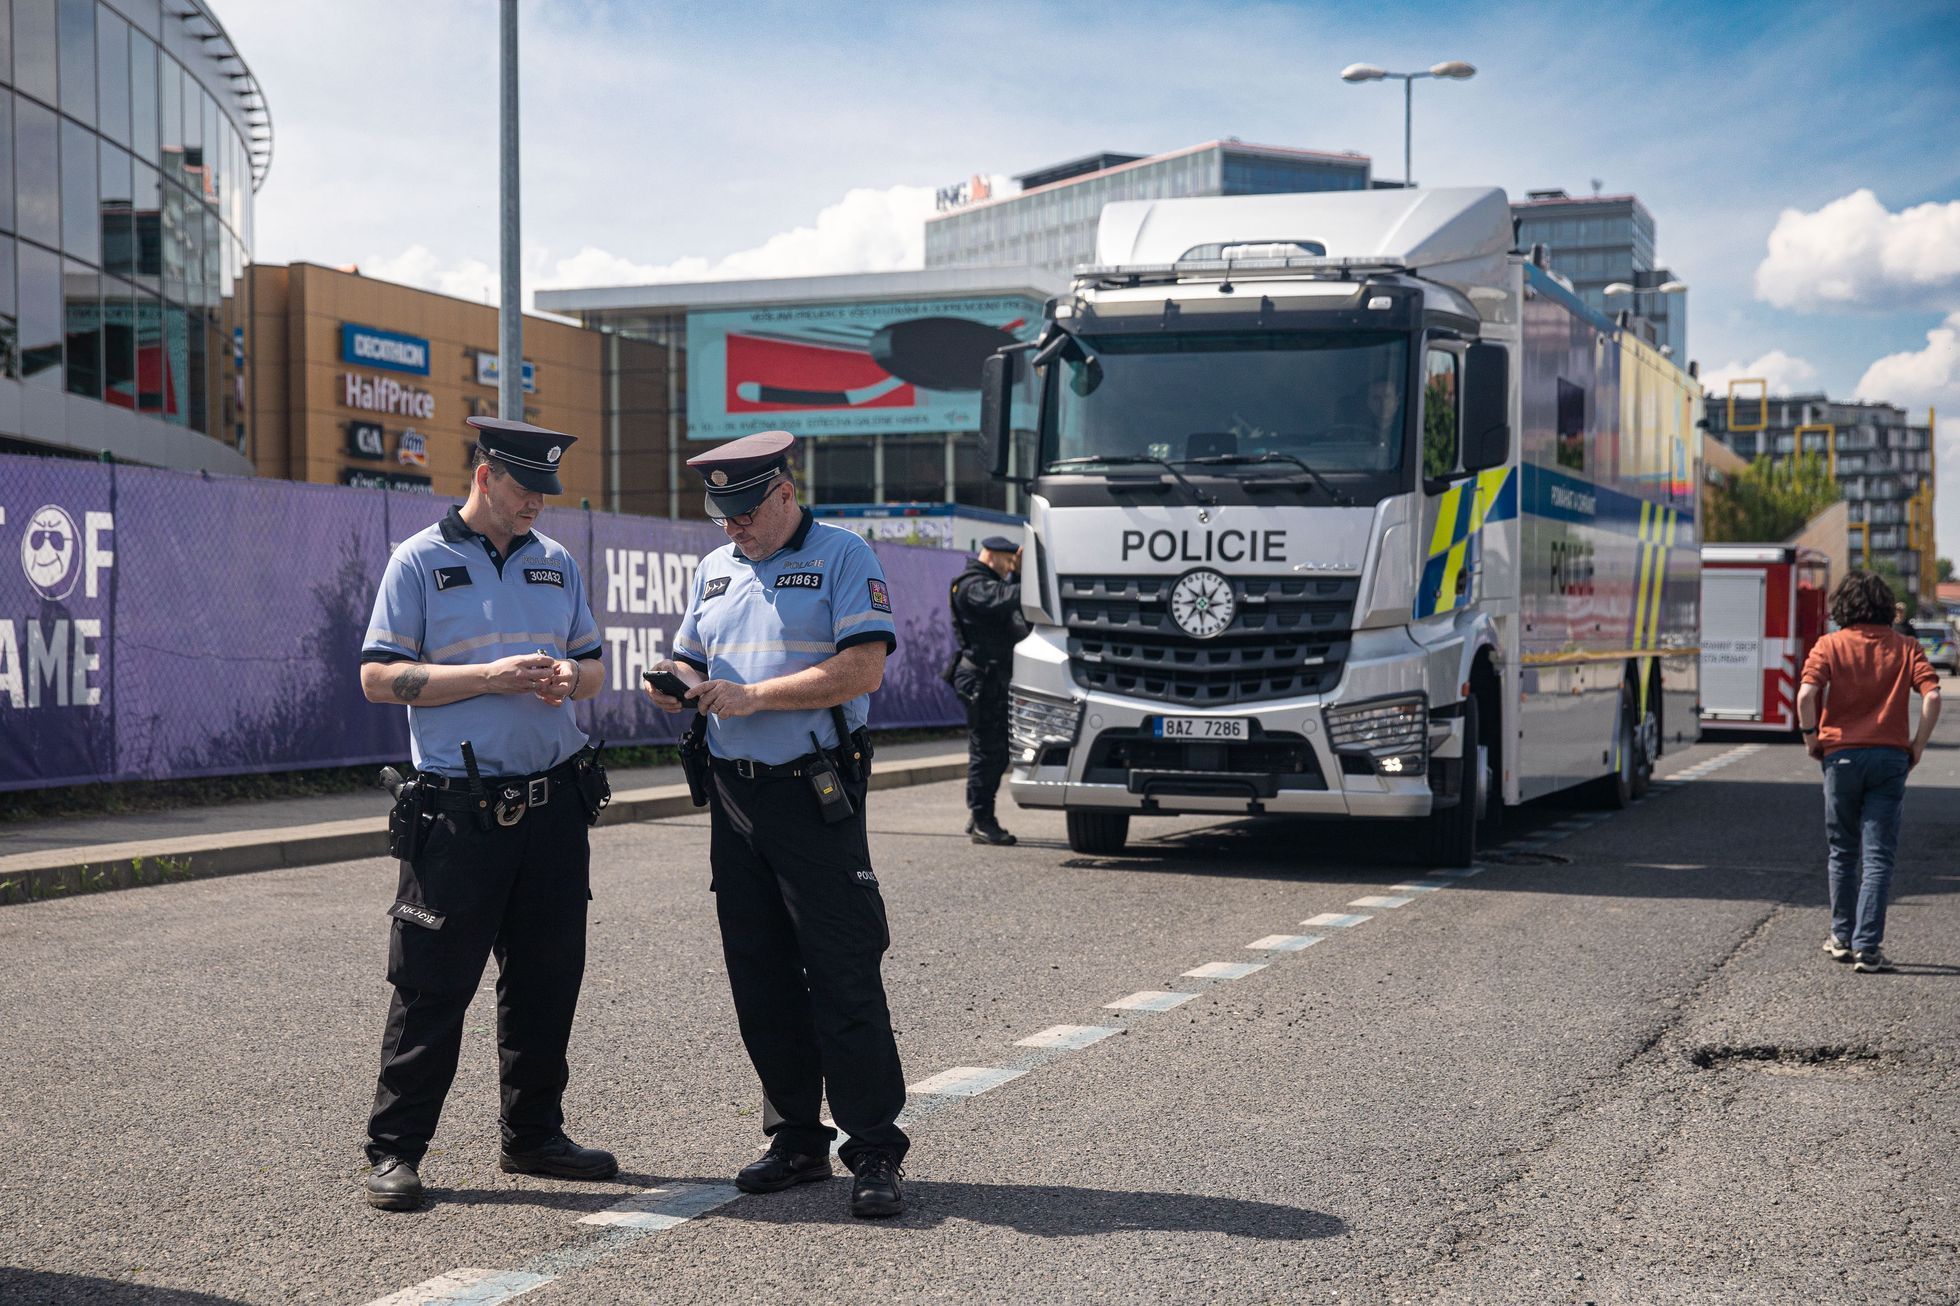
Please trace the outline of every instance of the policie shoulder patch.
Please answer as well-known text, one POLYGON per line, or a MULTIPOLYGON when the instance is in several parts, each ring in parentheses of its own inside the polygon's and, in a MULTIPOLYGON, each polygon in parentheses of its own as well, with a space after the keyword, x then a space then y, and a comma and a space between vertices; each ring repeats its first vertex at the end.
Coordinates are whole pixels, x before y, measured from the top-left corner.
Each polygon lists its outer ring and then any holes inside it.
POLYGON ((387 915, 398 920, 432 930, 440 930, 446 919, 445 915, 420 905, 397 900, 388 911, 387 915))
POLYGON ((821 589, 824 573, 816 571, 784 573, 777 577, 777 588, 800 588, 814 590, 821 589))
POLYGON ((563 570, 552 568, 526 568, 524 574, 528 584, 546 584, 563 588, 565 583, 563 570))
POLYGON ((887 586, 883 580, 871 577, 868 581, 871 608, 887 613, 892 612, 887 586))
POLYGON ((435 568, 433 574, 436 588, 439 592, 452 588, 471 585, 472 579, 467 565, 435 568))
POLYGON ((716 597, 724 593, 729 586, 730 578, 726 576, 721 576, 708 579, 705 583, 702 595, 703 599, 716 597))

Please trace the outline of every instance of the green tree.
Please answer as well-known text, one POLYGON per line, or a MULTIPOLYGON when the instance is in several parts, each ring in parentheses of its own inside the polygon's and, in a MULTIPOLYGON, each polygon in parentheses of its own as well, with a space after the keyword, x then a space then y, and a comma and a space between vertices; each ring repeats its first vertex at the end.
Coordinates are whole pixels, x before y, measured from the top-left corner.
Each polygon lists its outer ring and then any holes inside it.
POLYGON ((1918 598, 1908 585, 1896 564, 1890 558, 1876 557, 1869 570, 1882 578, 1892 591, 1896 601, 1904 603, 1908 619, 1916 615, 1918 610, 1918 598))
POLYGON ((1944 557, 1937 559, 1937 580, 1941 583, 1948 583, 1952 581, 1954 576, 1954 564, 1952 560, 1944 557))
POLYGON ((1801 529, 1810 519, 1842 496, 1821 455, 1802 454, 1778 461, 1766 455, 1757 457, 1745 470, 1711 487, 1705 501, 1705 538, 1710 542, 1779 543, 1801 529))

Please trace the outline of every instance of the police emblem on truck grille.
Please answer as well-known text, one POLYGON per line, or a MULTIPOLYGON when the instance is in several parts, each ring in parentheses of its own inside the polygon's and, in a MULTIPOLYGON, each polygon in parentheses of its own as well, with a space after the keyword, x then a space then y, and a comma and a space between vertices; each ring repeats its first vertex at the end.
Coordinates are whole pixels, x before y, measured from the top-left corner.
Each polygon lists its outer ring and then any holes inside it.
POLYGON ((1229 627, 1236 613, 1236 599, 1231 586, 1224 576, 1212 570, 1198 569, 1184 575, 1173 586, 1170 599, 1170 608, 1173 619, 1186 634, 1199 639, 1213 638, 1229 627))

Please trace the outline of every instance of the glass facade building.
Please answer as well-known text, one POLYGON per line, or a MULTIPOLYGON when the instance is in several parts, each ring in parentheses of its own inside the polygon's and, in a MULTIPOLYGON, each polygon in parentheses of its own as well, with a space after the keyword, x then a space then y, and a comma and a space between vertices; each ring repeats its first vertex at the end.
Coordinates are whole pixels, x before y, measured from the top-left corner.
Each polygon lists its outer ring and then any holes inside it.
POLYGON ((1370 189, 1371 160, 1363 156, 1216 141, 1143 159, 1099 154, 1080 161, 1081 169, 1066 163, 1019 176, 1022 191, 932 215, 925 227, 925 267, 1031 266, 1066 277, 1078 266, 1094 262, 1096 230, 1103 207, 1112 201, 1370 189))
POLYGON ((252 196, 271 162, 271 123, 258 85, 211 10, 199 0, 0 0, 0 264, 0 450, 113 456, 144 463, 250 474, 246 344, 249 313, 244 275, 252 244, 252 196))
POLYGON ((1571 281, 1574 290, 1586 303, 1610 318, 1626 309, 1644 322, 1643 335, 1650 343, 1668 348, 1676 365, 1685 368, 1687 360, 1686 292, 1665 295, 1651 289, 1673 279, 1672 271, 1656 266, 1655 219, 1633 195, 1573 197, 1561 190, 1529 191, 1528 198, 1511 205, 1519 224, 1519 246, 1547 245, 1552 269, 1571 281), (1637 288, 1635 295, 1605 296, 1606 285, 1623 281, 1637 288))

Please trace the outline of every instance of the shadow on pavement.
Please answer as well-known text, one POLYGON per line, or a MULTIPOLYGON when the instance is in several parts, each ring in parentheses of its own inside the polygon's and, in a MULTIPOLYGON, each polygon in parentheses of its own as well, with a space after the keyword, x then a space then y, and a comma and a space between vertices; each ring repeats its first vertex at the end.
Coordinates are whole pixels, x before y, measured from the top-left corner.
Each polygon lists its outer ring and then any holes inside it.
POLYGON ((198 1292, 89 1276, 30 1270, 0 1265, 0 1302, 59 1304, 68 1302, 127 1306, 241 1306, 241 1299, 198 1292))
MULTIPOLYGON (((919 1180, 906 1184, 907 1210, 895 1223, 904 1227, 933 1227, 951 1218, 994 1225, 1037 1237, 1080 1237, 1126 1232, 1213 1233, 1272 1241, 1296 1241, 1332 1237, 1348 1232, 1345 1220, 1316 1211, 1266 1202, 1178 1193, 1110 1191, 1065 1186, 993 1184, 919 1180)), ((711 1218, 734 1218, 766 1223, 857 1224, 840 1199, 847 1191, 841 1183, 812 1185, 797 1194, 736 1202, 713 1212, 711 1218)))

